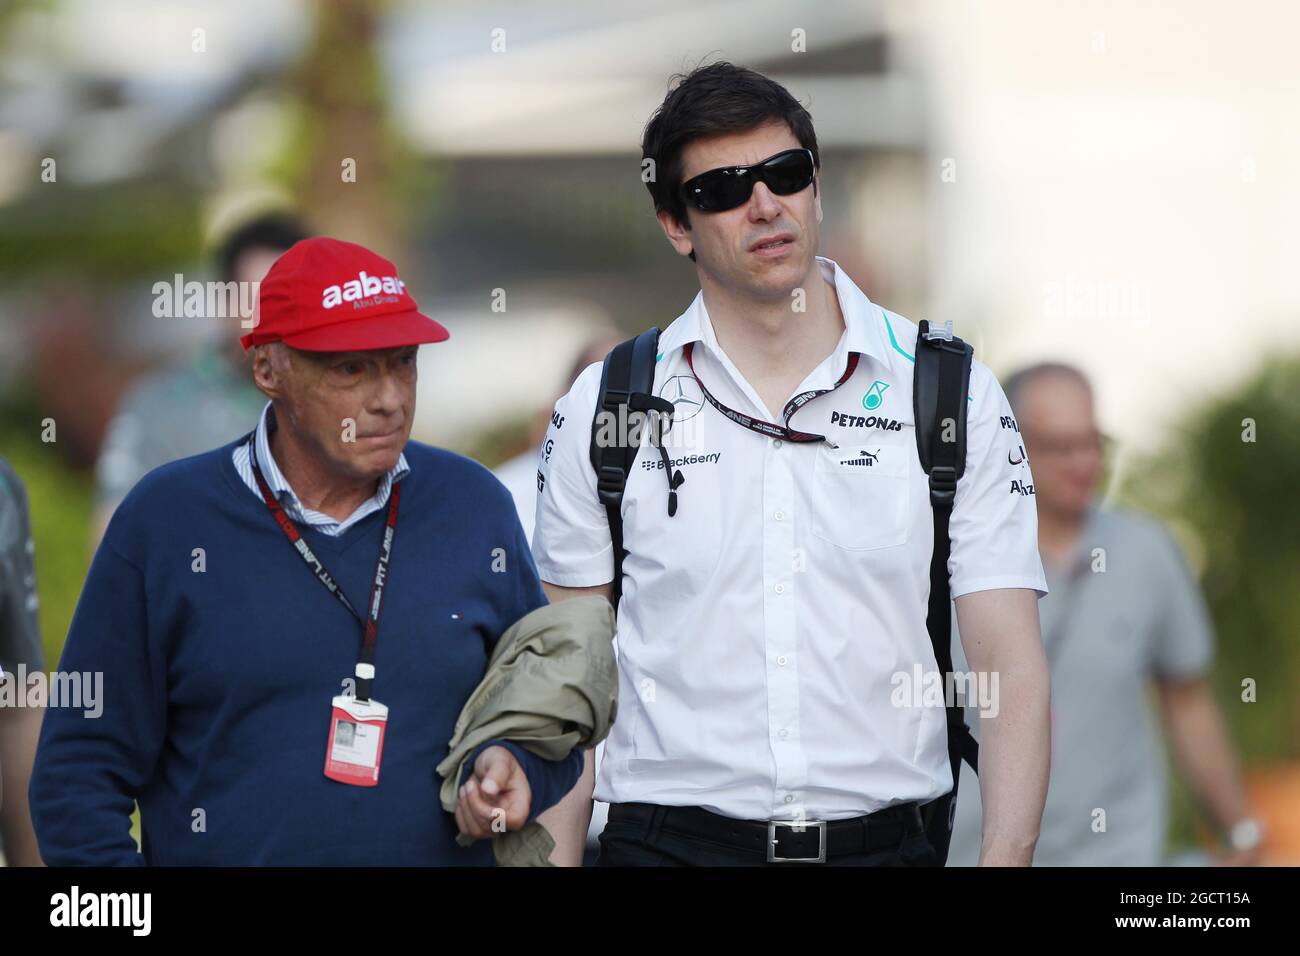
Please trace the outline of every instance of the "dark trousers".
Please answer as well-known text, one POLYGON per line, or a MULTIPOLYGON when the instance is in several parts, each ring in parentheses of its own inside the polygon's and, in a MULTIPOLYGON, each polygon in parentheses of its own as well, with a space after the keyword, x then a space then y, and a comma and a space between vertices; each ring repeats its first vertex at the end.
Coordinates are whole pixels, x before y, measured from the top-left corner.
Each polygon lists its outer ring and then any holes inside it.
POLYGON ((828 856, 824 863, 784 862, 767 862, 762 856, 695 834, 686 834, 673 829, 670 822, 663 820, 665 808, 658 808, 651 821, 633 823, 610 820, 599 837, 600 848, 596 866, 607 867, 642 866, 768 866, 791 867, 824 866, 938 866, 939 860, 923 828, 899 836, 898 843, 862 852, 828 856))

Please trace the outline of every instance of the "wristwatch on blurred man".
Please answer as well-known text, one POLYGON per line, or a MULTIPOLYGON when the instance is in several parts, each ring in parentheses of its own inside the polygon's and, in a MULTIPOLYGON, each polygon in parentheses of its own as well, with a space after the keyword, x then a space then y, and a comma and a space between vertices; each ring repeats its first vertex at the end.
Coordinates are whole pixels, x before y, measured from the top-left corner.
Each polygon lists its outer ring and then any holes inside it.
POLYGON ((1235 852, 1249 852, 1259 847, 1263 838, 1263 828, 1257 819, 1250 817, 1246 817, 1241 819, 1229 828, 1226 834, 1228 844, 1235 852))

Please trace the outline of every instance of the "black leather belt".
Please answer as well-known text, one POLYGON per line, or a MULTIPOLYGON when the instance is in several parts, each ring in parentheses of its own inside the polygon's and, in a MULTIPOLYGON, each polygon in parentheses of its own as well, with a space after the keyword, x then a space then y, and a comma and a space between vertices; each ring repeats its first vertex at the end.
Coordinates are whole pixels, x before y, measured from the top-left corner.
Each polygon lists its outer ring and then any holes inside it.
POLYGON ((610 822, 638 824, 646 827, 647 837, 656 830, 669 831, 681 836, 723 844, 772 862, 823 862, 829 857, 898 847, 906 837, 923 829, 937 801, 922 805, 913 801, 888 807, 868 815, 836 821, 754 821, 726 817, 698 807, 663 806, 645 803, 615 803, 610 805, 608 817, 610 822))

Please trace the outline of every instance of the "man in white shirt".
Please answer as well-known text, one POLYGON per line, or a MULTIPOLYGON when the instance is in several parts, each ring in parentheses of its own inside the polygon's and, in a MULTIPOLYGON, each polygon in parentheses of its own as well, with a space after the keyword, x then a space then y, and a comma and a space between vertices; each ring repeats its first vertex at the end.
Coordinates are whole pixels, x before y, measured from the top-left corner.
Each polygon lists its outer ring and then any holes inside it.
MULTIPOLYGON (((926 627, 934 521, 914 433, 912 374, 916 326, 870 302, 835 262, 817 256, 821 210, 812 118, 783 87, 754 72, 721 62, 695 71, 672 90, 646 129, 643 145, 659 222, 675 251, 695 261, 702 293, 660 336, 653 391, 677 409, 662 458, 643 449, 629 476, 622 501, 624 560, 618 619, 620 706, 594 795, 612 804, 601 842, 601 865, 742 865, 786 862, 838 865, 921 865, 939 862, 923 828, 924 813, 953 788, 943 707, 900 702, 899 684, 937 668, 926 627)), ((1003 392, 987 368, 975 362, 970 375, 966 464, 951 514, 951 587, 971 668, 997 677, 999 717, 986 721, 982 760, 985 864, 1028 865, 1032 856, 1048 778, 1048 683, 1035 602, 1046 590, 1038 552, 1029 463, 1008 457, 1016 436, 1003 392)), ((543 456, 533 550, 551 601, 588 593, 614 595, 611 533, 588 454, 602 368, 589 366, 557 407, 543 456)))

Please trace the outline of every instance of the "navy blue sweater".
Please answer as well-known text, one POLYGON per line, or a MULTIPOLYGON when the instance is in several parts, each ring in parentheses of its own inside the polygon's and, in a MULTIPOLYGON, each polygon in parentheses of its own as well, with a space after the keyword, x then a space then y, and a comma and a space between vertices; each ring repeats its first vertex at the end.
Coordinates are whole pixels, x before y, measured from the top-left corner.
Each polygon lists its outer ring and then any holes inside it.
MULTIPOLYGON (((459 848, 454 817, 440 808, 437 764, 445 757, 459 710, 485 674, 489 654, 505 629, 545 600, 511 497, 485 467, 450 452, 411 442, 380 626, 373 697, 390 708, 378 786, 369 789, 335 782, 322 774, 332 700, 353 672, 360 644, 360 624, 323 588, 289 544, 261 500, 242 482, 230 458, 235 444, 162 467, 141 480, 117 510, 89 571, 60 664, 60 671, 103 672, 103 716, 90 720, 78 709, 47 710, 30 788, 31 811, 43 859, 50 865, 162 864, 167 865, 493 865, 490 840, 459 848), (133 802, 141 807, 143 856, 128 833, 133 802)), ((366 608, 386 509, 379 509, 336 538, 300 525, 304 537, 357 609, 366 608)), ((580 749, 553 763, 510 744, 530 780, 533 818, 573 788, 583 764, 580 749)))

